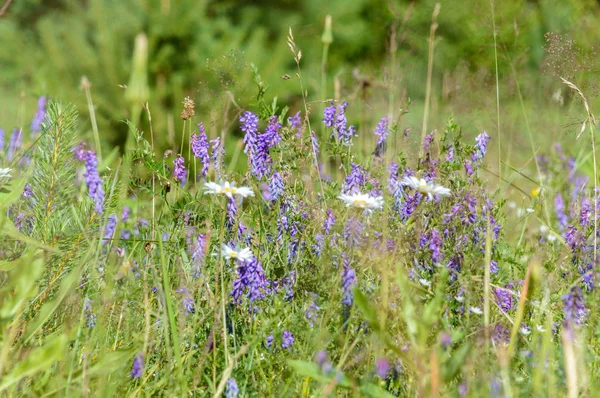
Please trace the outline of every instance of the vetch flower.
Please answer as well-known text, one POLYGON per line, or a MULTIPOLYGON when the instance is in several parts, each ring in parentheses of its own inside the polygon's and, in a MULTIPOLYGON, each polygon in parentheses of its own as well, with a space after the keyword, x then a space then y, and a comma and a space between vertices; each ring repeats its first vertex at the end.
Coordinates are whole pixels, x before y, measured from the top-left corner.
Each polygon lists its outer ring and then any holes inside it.
POLYGON ((236 380, 233 378, 229 378, 227 382, 226 381, 225 397, 228 398, 237 398, 239 393, 239 389, 236 380))
POLYGON ((378 376, 382 379, 386 379, 390 372, 390 366, 389 361, 385 358, 377 358, 375 362, 375 371, 378 376))
POLYGON ((187 178, 187 170, 186 170, 184 162, 185 162, 184 158, 180 154, 173 160, 174 166, 173 173, 175 177, 176 180, 180 182, 181 186, 184 186, 186 182, 187 178))
POLYGON ((480 161, 485 155, 487 151, 487 144, 491 137, 484 131, 476 137, 476 141, 475 150, 472 156, 473 163, 474 162, 480 161))
POLYGON ((470 307, 469 309, 471 313, 475 314, 476 315, 482 315, 483 313, 483 311, 478 307, 470 307))
POLYGON ((431 181, 427 181, 413 176, 409 176, 402 179, 402 185, 408 186, 414 189, 423 194, 427 194, 431 201, 432 199, 433 201, 434 195, 446 196, 450 196, 451 192, 448 188, 436 184, 431 181))
POLYGON ((381 196, 373 197, 367 194, 362 194, 360 193, 348 195, 343 193, 337 197, 342 200, 346 205, 348 207, 356 207, 369 210, 378 209, 383 209, 383 197, 381 196))
POLYGON ((103 203, 104 197, 103 182, 99 175, 97 168, 97 160, 95 152, 91 151, 88 151, 85 156, 85 166, 86 170, 84 175, 88 189, 89 196, 94 200, 95 204, 94 210, 99 214, 102 214, 104 207, 103 203))
POLYGON ((207 136, 204 128, 203 123, 199 123, 198 128, 199 134, 193 134, 191 138, 191 148, 195 158, 201 159, 202 167, 201 172, 202 176, 206 177, 210 163, 209 148, 209 144, 207 136))
POLYGON ((324 111, 324 116, 323 120, 324 124, 328 127, 333 127, 335 121, 336 107, 333 103, 332 101, 330 106, 325 108, 324 111))
POLYGON ((235 183, 223 182, 219 184, 212 182, 208 182, 204 184, 205 190, 205 194, 225 194, 228 198, 233 199, 234 195, 238 195, 246 199, 249 196, 254 196, 254 193, 252 189, 248 187, 236 187, 235 183))
POLYGON ((565 321, 566 324, 573 322, 577 325, 583 325, 588 315, 588 311, 585 306, 585 302, 583 297, 583 293, 580 287, 576 286, 570 290, 570 292, 562 297, 564 305, 565 321))
POLYGON ((290 331, 284 330, 282 334, 282 342, 281 347, 285 349, 288 348, 292 346, 294 342, 294 338, 292 333, 290 331))
POLYGON ((136 356, 134 360, 131 372, 131 377, 135 379, 142 377, 143 373, 144 365, 143 354, 141 353, 137 355, 136 356))
POLYGON ((254 257, 251 250, 248 248, 239 249, 238 247, 231 247, 223 243, 221 250, 221 256, 227 260, 231 259, 235 259, 242 262, 250 261, 254 257))

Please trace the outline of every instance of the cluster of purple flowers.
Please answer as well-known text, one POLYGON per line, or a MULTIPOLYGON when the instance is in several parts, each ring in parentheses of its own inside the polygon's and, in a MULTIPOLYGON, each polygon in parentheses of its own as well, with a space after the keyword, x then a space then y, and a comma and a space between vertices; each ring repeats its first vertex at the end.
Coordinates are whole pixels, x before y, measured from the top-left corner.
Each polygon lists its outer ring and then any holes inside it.
POLYGON ((336 107, 332 101, 331 105, 325 108, 323 121, 326 127, 333 127, 332 137, 347 146, 352 145, 352 139, 356 134, 355 126, 348 126, 347 118, 345 113, 348 103, 344 102, 340 104, 336 107))

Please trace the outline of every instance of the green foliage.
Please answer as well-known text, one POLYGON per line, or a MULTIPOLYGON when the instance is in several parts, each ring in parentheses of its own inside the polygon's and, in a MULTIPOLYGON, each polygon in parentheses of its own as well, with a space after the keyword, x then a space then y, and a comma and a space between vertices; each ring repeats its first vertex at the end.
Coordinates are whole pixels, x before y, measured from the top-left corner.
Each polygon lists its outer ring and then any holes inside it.
POLYGON ((73 232, 74 224, 68 222, 72 209, 67 205, 74 194, 75 164, 72 151, 76 143, 78 114, 74 105, 52 101, 48 104, 46 121, 43 123, 41 135, 37 143, 37 150, 34 159, 34 170, 31 183, 34 201, 37 205, 33 208, 34 218, 33 235, 46 244, 54 237, 73 232))

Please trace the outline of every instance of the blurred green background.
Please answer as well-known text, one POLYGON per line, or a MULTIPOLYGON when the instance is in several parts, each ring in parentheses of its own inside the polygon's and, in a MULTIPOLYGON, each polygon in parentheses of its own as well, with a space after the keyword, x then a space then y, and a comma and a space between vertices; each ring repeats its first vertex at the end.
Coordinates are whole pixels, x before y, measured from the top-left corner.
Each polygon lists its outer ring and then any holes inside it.
MULTIPOLYGON (((87 101, 81 83, 83 75, 88 78, 103 146, 123 144, 127 128, 123 121, 131 116, 124 87, 130 80, 135 37, 140 32, 148 36, 148 62, 149 106, 158 143, 164 147, 174 147, 182 128, 181 114, 183 97, 190 96, 198 104, 193 122, 204 121, 215 132, 224 117, 233 120, 240 108, 256 110, 256 90, 250 65, 254 64, 268 88, 268 102, 275 96, 294 110, 300 109, 300 91, 293 57, 285 41, 291 26, 297 46, 302 52, 302 76, 310 101, 332 98, 350 101, 350 121, 358 126, 359 134, 371 132, 379 117, 405 109, 410 97, 410 112, 402 118, 401 129, 411 128, 417 141, 421 128, 427 76, 428 40, 435 1, 335 0, 194 1, 188 0, 14 0, 0 19, 0 126, 6 129, 29 125, 39 94, 75 102, 82 114, 84 132, 92 143, 87 101), (324 88, 322 84, 323 27, 327 15, 331 15, 333 39, 327 57, 324 88)), ((471 136, 485 129, 493 136, 497 129, 495 65, 494 52, 497 48, 502 134, 506 153, 528 143, 527 125, 538 143, 573 139, 584 110, 556 75, 573 80, 596 105, 598 63, 594 51, 600 41, 600 2, 593 0, 549 1, 551 0, 479 1, 441 1, 433 62, 430 128, 443 128, 444 122, 452 114, 471 136), (494 48, 494 23, 497 31, 497 44, 494 48), (556 35, 547 41, 549 31, 556 35)), ((313 103, 313 118, 317 121, 320 104, 313 103)), ((227 128, 235 132, 236 122, 227 128)))

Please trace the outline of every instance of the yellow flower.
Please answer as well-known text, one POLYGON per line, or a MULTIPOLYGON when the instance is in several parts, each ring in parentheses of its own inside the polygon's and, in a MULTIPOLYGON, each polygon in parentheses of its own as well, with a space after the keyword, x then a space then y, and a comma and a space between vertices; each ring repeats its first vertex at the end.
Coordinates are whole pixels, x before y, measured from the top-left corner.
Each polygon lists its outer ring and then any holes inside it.
POLYGON ((541 191, 541 188, 539 187, 534 188, 531 192, 531 195, 535 198, 537 198, 539 195, 541 191))

